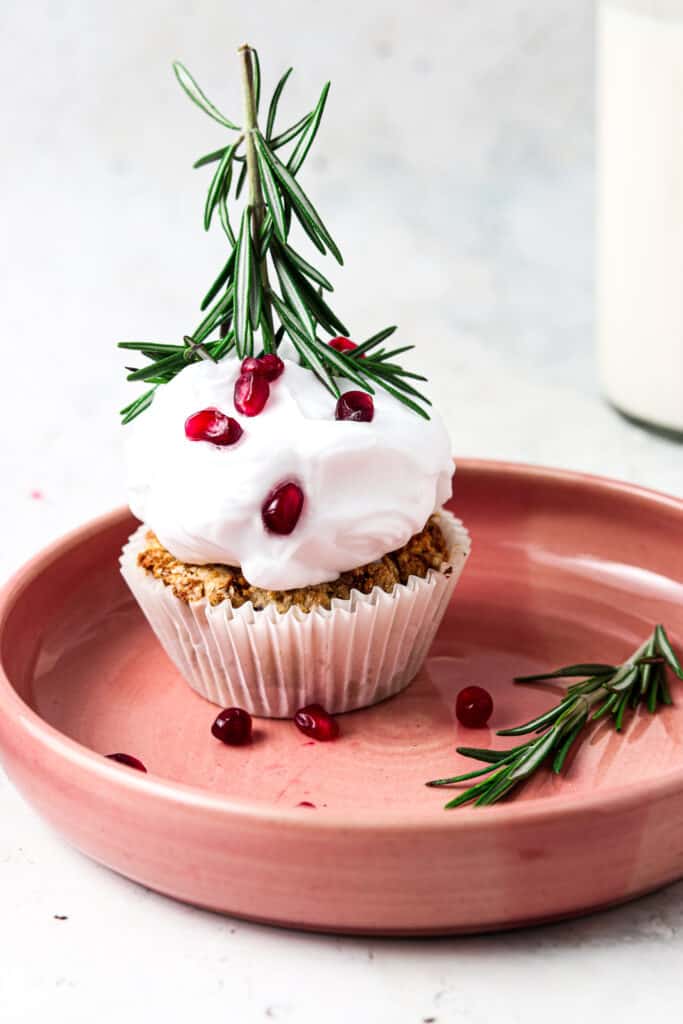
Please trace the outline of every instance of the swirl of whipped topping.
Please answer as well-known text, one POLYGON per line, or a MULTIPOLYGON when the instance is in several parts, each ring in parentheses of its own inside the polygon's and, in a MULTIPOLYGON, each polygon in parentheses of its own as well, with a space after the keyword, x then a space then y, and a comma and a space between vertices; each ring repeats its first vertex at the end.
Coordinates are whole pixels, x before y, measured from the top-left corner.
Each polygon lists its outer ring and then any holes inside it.
MULTIPOLYGON (((400 547, 423 528, 429 516, 450 497, 453 466, 448 435, 440 417, 433 411, 428 422, 378 387, 374 396, 375 415, 371 422, 335 421, 335 400, 309 370, 286 358, 284 372, 271 386, 269 401, 259 416, 245 417, 236 412, 232 394, 241 363, 233 357, 216 364, 206 361, 190 365, 157 392, 152 406, 125 428, 129 503, 134 514, 149 526, 175 558, 190 564, 220 563, 239 567, 250 584, 275 591, 310 586, 337 578, 341 572, 369 563, 400 547), (260 515, 265 499, 279 484, 290 481, 300 485, 304 495, 303 511, 291 535, 268 533, 260 515), (237 443, 223 447, 186 438, 183 425, 190 414, 213 407, 238 420, 244 431, 237 443)), ((355 384, 339 380, 341 392, 357 389, 355 384)))

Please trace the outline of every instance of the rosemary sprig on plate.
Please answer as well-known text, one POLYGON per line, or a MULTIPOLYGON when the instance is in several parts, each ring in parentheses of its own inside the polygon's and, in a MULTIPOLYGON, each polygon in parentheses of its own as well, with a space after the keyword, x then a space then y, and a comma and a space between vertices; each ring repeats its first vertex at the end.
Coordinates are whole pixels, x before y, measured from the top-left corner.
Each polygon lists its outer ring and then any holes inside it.
POLYGON ((291 339, 304 366, 313 371, 332 395, 339 398, 338 376, 350 379, 372 395, 378 386, 427 419, 430 402, 414 385, 427 378, 405 371, 396 359, 414 346, 410 345, 388 350, 381 345, 397 329, 393 326, 380 331, 351 351, 339 352, 329 347, 322 334, 348 336, 348 330, 323 295, 334 291, 328 279, 290 244, 291 227, 294 221, 321 254, 330 253, 340 265, 343 261, 339 248, 297 178, 318 131, 331 85, 326 82, 314 107, 287 128, 276 129, 279 102, 292 68, 283 73, 268 104, 264 130, 259 123, 261 76, 257 51, 246 45, 240 48, 244 103, 243 125, 224 115, 206 95, 185 66, 177 61, 173 66, 177 80, 192 102, 230 134, 223 145, 195 161, 194 167, 214 167, 203 209, 203 223, 206 230, 218 219, 228 242, 228 257, 201 302, 202 320, 179 344, 136 341, 120 342, 120 348, 137 351, 150 362, 141 367, 129 368, 128 381, 143 381, 153 386, 120 411, 126 424, 150 405, 157 387, 169 381, 188 364, 203 358, 217 361, 234 350, 239 358, 276 349, 285 334, 291 339), (249 192, 238 219, 231 215, 231 208, 240 198, 247 183, 249 192))
POLYGON ((563 699, 550 710, 519 726, 498 731, 497 735, 514 737, 533 734, 533 738, 506 750, 459 747, 456 751, 466 757, 485 762, 487 767, 453 777, 429 781, 426 785, 433 787, 456 785, 484 776, 483 780, 470 786, 445 805, 446 810, 472 802, 476 807, 495 803, 517 788, 548 762, 556 774, 560 773, 570 752, 589 724, 603 718, 611 720, 617 733, 622 730, 626 713, 642 704, 653 714, 659 706, 672 704, 666 673, 669 668, 679 680, 683 680, 683 668, 662 625, 657 625, 651 636, 620 666, 604 664, 579 664, 564 667, 550 672, 516 678, 515 683, 527 683, 566 678, 579 678, 583 680, 569 686, 563 699))

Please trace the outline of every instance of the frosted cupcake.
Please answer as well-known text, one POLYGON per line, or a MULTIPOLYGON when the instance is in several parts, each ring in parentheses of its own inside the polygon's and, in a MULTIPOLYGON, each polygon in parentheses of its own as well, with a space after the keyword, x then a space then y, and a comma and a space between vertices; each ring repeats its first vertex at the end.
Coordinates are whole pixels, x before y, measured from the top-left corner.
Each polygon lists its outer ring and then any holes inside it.
POLYGON ((327 92, 296 133, 273 135, 272 101, 265 135, 258 129, 255 52, 244 46, 245 128, 240 130, 214 108, 182 66, 175 73, 192 99, 239 137, 201 162, 218 162, 205 210, 205 223, 217 204, 231 245, 229 258, 203 305, 214 303, 200 325, 181 345, 123 343, 142 352, 152 364, 129 375, 152 382, 154 387, 125 410, 130 507, 142 523, 121 554, 122 573, 164 647, 192 688, 216 704, 240 706, 255 715, 283 717, 310 703, 321 703, 331 714, 369 705, 393 695, 410 683, 424 660, 468 554, 470 540, 462 524, 441 507, 450 498, 453 467, 447 430, 413 383, 423 379, 402 369, 395 359, 406 347, 388 353, 380 347, 393 327, 358 346, 344 337, 322 338, 345 327, 310 282, 330 286, 288 243, 288 217, 295 216, 318 247, 339 253, 294 176, 303 160, 298 143, 285 164, 277 154, 282 136, 312 142, 327 92), (237 236, 226 217, 232 165, 243 142, 251 189, 237 236), (269 269, 275 272, 277 290, 268 282, 269 269))

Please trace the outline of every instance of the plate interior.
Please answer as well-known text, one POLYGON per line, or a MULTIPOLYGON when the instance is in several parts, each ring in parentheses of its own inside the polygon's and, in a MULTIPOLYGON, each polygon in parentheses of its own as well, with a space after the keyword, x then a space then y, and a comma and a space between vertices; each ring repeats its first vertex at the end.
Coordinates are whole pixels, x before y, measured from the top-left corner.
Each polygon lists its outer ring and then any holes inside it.
MULTIPOLYGON (((62 554, 74 580, 59 603, 42 598, 31 661, 16 666, 12 681, 25 700, 50 725, 97 753, 123 751, 139 757, 153 774, 253 806, 298 807, 312 814, 341 813, 349 820, 433 821, 440 814, 446 792, 426 789, 424 781, 476 767, 455 753, 456 745, 507 746, 512 741, 496 738, 493 730, 516 724, 546 709, 562 693, 559 686, 514 686, 512 677, 576 661, 622 661, 659 621, 665 622, 675 643, 682 643, 683 569, 680 540, 673 548, 666 515, 653 527, 646 512, 617 495, 587 502, 579 484, 565 481, 498 490, 492 477, 462 473, 451 508, 465 520, 473 536, 473 552, 424 668, 407 691, 379 706, 340 716, 341 738, 323 745, 301 735, 290 721, 258 720, 252 746, 228 749, 210 736, 210 726, 218 710, 188 688, 161 649, 117 572, 118 545, 134 523, 123 518, 117 529, 86 543, 78 565, 62 554), (495 706, 490 728, 467 730, 455 720, 454 703, 459 688, 475 683, 491 691, 495 706)), ((545 800, 626 787, 637 778, 653 777, 683 764, 683 722, 676 706, 653 715, 630 716, 621 738, 605 722, 596 726, 560 779, 542 772, 525 788, 519 800, 545 800)))

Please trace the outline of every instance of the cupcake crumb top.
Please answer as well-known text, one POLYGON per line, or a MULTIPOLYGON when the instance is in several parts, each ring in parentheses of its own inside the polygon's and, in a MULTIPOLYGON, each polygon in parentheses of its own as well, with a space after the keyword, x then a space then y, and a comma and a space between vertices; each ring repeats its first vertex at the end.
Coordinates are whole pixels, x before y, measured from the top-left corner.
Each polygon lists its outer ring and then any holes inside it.
POLYGON ((195 565, 184 563, 174 558, 151 530, 146 535, 146 546, 137 557, 139 566, 172 589, 175 596, 187 603, 206 599, 214 606, 228 599, 236 608, 249 601, 259 610, 272 603, 281 613, 296 605, 305 612, 319 606, 330 608, 332 599, 348 600, 353 589, 368 595, 376 586, 389 593, 397 583, 406 583, 411 575, 424 578, 430 570, 440 570, 447 558, 447 544, 439 524, 438 515, 433 515, 420 532, 415 535, 401 548, 369 564, 343 573, 335 580, 317 585, 289 590, 272 591, 253 586, 243 576, 240 568, 217 564, 195 565))

